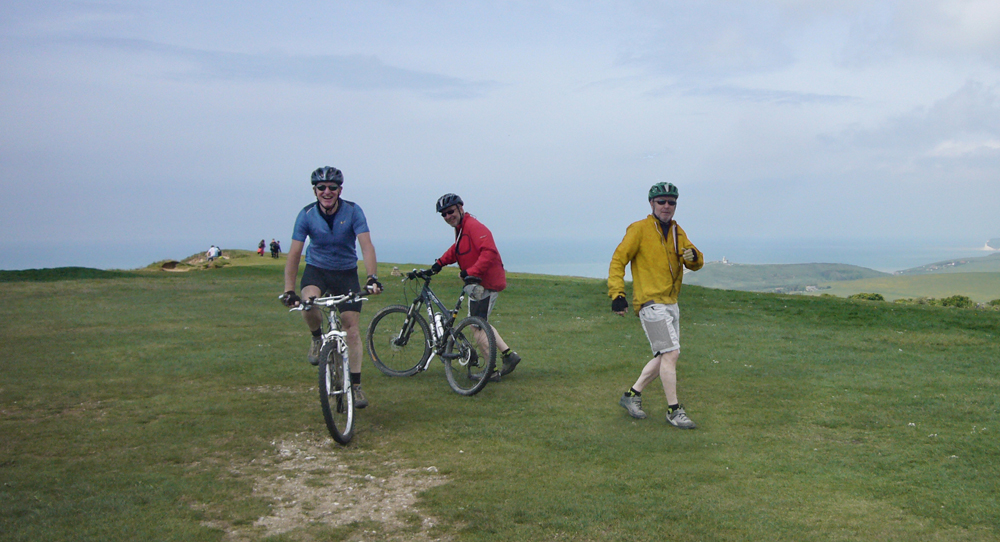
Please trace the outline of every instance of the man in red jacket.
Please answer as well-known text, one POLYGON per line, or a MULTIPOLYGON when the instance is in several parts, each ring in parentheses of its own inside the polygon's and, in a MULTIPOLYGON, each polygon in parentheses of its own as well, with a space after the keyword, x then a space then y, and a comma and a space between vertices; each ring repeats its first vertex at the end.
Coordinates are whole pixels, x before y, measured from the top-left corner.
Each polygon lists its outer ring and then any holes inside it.
MULTIPOLYGON (((475 288, 470 296, 469 303, 469 314, 487 320, 500 291, 506 288, 505 272, 501 258, 489 229, 470 214, 464 212, 462 199, 457 195, 450 193, 440 197, 436 204, 436 209, 448 224, 455 229, 455 242, 430 268, 436 274, 445 266, 457 262, 461 270, 461 276, 467 285, 481 285, 483 289, 475 288)), ((495 338, 497 350, 501 352, 503 359, 502 369, 488 376, 493 381, 499 381, 501 376, 511 373, 521 360, 520 356, 507 345, 495 328, 491 325, 495 338)))

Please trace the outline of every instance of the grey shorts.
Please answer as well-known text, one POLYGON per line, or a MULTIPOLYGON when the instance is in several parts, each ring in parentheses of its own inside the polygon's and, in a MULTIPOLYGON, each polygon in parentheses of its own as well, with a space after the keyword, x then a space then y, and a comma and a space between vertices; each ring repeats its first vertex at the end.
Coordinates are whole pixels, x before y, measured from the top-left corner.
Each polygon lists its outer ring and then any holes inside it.
POLYGON ((478 316, 488 321, 488 317, 497 299, 499 292, 492 290, 484 289, 480 285, 469 289, 469 316, 478 316))
POLYGON ((654 303, 640 308, 639 316, 653 354, 656 355, 680 349, 679 336, 679 309, 677 304, 658 304, 654 303))

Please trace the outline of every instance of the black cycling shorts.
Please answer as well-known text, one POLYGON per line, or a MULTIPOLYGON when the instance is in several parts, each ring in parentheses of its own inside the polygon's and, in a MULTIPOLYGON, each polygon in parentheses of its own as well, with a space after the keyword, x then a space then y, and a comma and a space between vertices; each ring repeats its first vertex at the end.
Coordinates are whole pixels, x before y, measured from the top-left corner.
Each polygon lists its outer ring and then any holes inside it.
MULTIPOLYGON (((319 288, 322 295, 344 295, 350 293, 357 293, 361 291, 357 268, 340 271, 323 269, 307 264, 303 273, 299 289, 309 286, 315 286, 319 288)), ((361 313, 362 301, 352 303, 345 303, 337 306, 339 312, 350 311, 361 313)))

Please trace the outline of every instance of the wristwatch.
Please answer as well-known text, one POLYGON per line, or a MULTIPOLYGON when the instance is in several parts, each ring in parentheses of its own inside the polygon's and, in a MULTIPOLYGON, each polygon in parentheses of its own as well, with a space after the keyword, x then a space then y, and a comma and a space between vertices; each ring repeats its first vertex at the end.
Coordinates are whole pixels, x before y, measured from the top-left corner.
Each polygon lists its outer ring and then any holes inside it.
POLYGON ((368 280, 373 280, 378 281, 378 279, 377 275, 371 274, 373 275, 368 275, 368 280))

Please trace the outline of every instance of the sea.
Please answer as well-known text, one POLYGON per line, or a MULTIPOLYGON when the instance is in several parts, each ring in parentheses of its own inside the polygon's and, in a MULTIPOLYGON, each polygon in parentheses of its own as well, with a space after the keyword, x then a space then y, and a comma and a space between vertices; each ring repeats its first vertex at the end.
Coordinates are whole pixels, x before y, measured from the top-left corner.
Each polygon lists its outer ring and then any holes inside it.
MULTIPOLYGON (((700 239, 696 242, 708 261, 726 260, 733 263, 754 264, 833 263, 850 264, 890 273, 946 260, 985 256, 998 252, 985 246, 987 237, 980 239, 929 240, 921 239, 877 239, 855 240, 831 239, 741 239, 734 238, 700 239)), ((138 269, 163 260, 180 260, 205 251, 211 242, 225 249, 257 250, 255 240, 214 240, 210 241, 180 240, 115 243, 17 242, 0 242, 0 270, 15 270, 75 266, 102 269, 138 269)), ((610 259, 620 239, 538 239, 521 238, 496 240, 507 271, 551 275, 606 278, 610 259)), ((420 240, 380 240, 376 246, 379 262, 396 262, 402 266, 429 266, 448 246, 440 239, 420 240)), ((281 244, 286 248, 291 243, 287 240, 281 244)))

